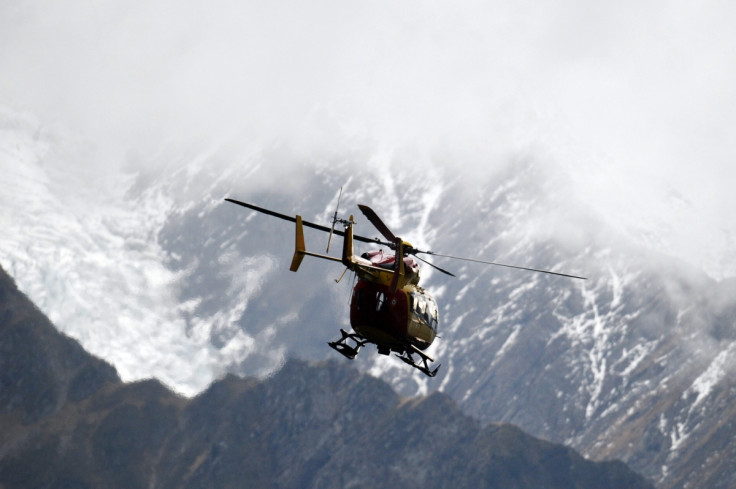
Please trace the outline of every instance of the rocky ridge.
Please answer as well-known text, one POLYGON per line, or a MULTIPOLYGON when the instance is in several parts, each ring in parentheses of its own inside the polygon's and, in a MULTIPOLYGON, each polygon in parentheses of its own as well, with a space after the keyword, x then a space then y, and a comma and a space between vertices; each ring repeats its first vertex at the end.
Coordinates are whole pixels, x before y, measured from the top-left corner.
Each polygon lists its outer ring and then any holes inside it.
POLYGON ((229 374, 192 400, 176 395, 155 380, 122 383, 111 366, 85 353, 76 342, 60 334, 16 288, 11 279, 0 269, 0 343, 3 347, 0 399, 0 485, 5 488, 60 487, 116 488, 157 487, 238 487, 325 488, 393 486, 424 488, 440 487, 597 488, 648 488, 652 486, 620 462, 589 462, 569 448, 538 440, 507 424, 484 426, 463 414, 453 400, 441 393, 412 398, 399 397, 387 384, 336 361, 318 364, 291 360, 266 380, 244 379, 229 374))

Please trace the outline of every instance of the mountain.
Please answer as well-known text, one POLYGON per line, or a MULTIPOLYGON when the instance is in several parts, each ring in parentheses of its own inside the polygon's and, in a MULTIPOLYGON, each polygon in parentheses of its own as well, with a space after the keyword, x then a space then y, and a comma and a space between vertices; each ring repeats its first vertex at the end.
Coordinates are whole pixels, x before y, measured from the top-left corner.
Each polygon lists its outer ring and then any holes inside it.
MULTIPOLYGON (((582 204, 569 199, 563 177, 531 160, 511 165, 475 187, 428 169, 422 173, 393 171, 389 168, 352 173, 358 182, 341 204, 350 210, 359 202, 371 202, 392 229, 418 246, 457 255, 493 257, 499 262, 551 269, 590 277, 583 282, 449 261, 437 263, 456 272, 458 280, 444 278, 424 267, 426 287, 438 297, 443 325, 433 354, 443 365, 438 378, 430 380, 406 370, 403 365, 368 352, 358 362, 359 367, 385 379, 406 396, 440 390, 457 400, 464 411, 486 423, 507 421, 537 436, 573 447, 598 460, 621 458, 663 487, 735 487, 730 468, 736 460, 724 444, 733 433, 735 327, 734 280, 716 281, 678 260, 643 249, 606 226, 582 204)), ((259 277, 259 285, 239 321, 240 328, 250 334, 270 333, 257 341, 271 351, 277 343, 308 358, 324 358, 323 340, 332 338, 344 315, 348 290, 337 294, 342 306, 322 288, 325 264, 314 263, 294 277, 286 272, 291 254, 291 226, 220 205, 202 215, 197 206, 166 221, 160 241, 187 264, 197 259, 191 277, 212 277, 213 283, 191 287, 182 299, 217 309, 216 293, 229 288, 227 267, 220 262, 224 251, 253 264, 264 258, 278 264, 259 277), (181 236, 203 236, 199 242, 180 247, 181 236), (273 322, 281 325, 278 332, 268 328, 273 322)), ((348 170, 336 165, 305 179, 305 188, 315 189, 287 204, 283 194, 254 193, 246 199, 282 212, 301 213, 310 219, 325 223, 336 201, 329 191, 348 170)), ((306 241, 315 249, 325 242, 324 236, 314 234, 306 241)), ((195 313, 212 314, 201 307, 195 313)))
MULTIPOLYGON (((227 372, 264 379, 291 356, 318 363, 336 356, 325 344, 346 326, 351 284, 348 276, 336 285, 342 267, 307 258, 297 274, 289 272, 294 228, 289 224, 223 202, 229 196, 327 224, 337 205, 338 188, 345 185, 340 214, 356 213, 357 234, 378 235, 357 212, 357 203, 369 203, 393 231, 421 249, 588 276, 584 282, 437 258, 437 264, 459 275, 455 280, 423 267, 423 283, 440 304, 440 336, 430 352, 442 366, 435 380, 410 371, 402 363, 366 348, 352 365, 387 382, 404 397, 423 396, 439 391, 452 397, 465 413, 485 424, 510 423, 539 438, 568 445, 595 460, 622 459, 662 488, 736 487, 731 468, 736 458, 728 443, 734 432, 736 286, 733 279, 716 281, 682 261, 641 245, 662 236, 632 237, 606 221, 590 202, 577 200, 569 174, 539 154, 527 153, 478 162, 481 156, 395 147, 359 137, 337 138, 331 151, 315 153, 281 144, 251 147, 246 153, 223 144, 204 149, 165 145, 150 154, 129 154, 118 168, 83 142, 49 131, 33 119, 5 115, 0 143, 2 171, 12 178, 1 181, 2 227, 11 231, 0 235, 0 261, 58 326, 96 355, 113 363, 126 382, 153 376, 180 392, 194 396, 227 372), (492 165, 493 170, 468 174, 440 161, 471 162, 492 165)), ((327 235, 307 230, 307 248, 324 252, 327 235)))
POLYGON ((68 404, 84 401, 106 385, 120 383, 119 379, 113 367, 99 359, 92 357, 74 340, 58 333, 46 317, 24 296, 18 292, 12 279, 0 268, 0 323, 2 327, 0 334, 0 403, 4 419, 17 421, 24 425, 38 423, 56 415, 68 404))
POLYGON ((173 487, 389 487, 454 487, 645 488, 652 486, 619 462, 591 463, 569 448, 538 440, 509 425, 495 424, 484 427, 464 414, 448 396, 438 393, 425 397, 401 398, 385 383, 337 362, 314 364, 290 359, 279 371, 266 380, 244 379, 229 374, 192 400, 180 397, 155 380, 122 383, 110 365, 85 353, 75 341, 55 331, 50 322, 17 290, 12 280, 0 268, 0 342, 3 346, 0 408, 0 485, 5 488, 22 487, 173 487))

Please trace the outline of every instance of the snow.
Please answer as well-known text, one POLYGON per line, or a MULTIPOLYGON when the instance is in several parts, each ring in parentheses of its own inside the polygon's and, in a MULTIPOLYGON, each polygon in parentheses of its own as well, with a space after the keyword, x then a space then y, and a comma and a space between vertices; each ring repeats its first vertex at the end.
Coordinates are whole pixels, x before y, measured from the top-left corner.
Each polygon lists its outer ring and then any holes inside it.
POLYGON ((538 276, 534 276, 534 278, 511 291, 509 295, 509 300, 514 301, 518 300, 521 295, 532 290, 537 286, 538 282, 538 276))
POLYGON ((688 438, 689 434, 686 430, 685 424, 679 421, 673 428, 670 433, 670 443, 671 441, 670 449, 672 452, 677 451, 688 438))
POLYGON ((621 279, 613 268, 614 267, 608 266, 611 277, 612 298, 610 308, 613 309, 621 305, 621 301, 623 296, 623 283, 621 279))
POLYGON ((736 342, 732 342, 716 356, 703 373, 696 378, 684 395, 695 393, 697 396, 690 409, 691 412, 704 401, 724 376, 728 374, 728 368, 733 365, 736 358, 736 342))
POLYGON ((490 367, 491 370, 501 359, 513 346, 515 344, 518 337, 521 329, 521 325, 514 325, 513 329, 506 339, 501 347, 495 355, 490 367))
MULTIPOLYGON (((0 136, 0 205, 3 211, 0 215, 0 263, 20 287, 63 332, 80 341, 88 351, 111 362, 125 381, 156 377, 183 394, 194 395, 223 373, 224 366, 241 360, 253 349, 254 339, 242 332, 233 331, 227 343, 219 350, 210 344, 211 332, 230 328, 244 311, 250 294, 258 290, 261 276, 270 273, 274 266, 273 260, 263 259, 248 263, 248 271, 243 274, 233 272, 231 293, 235 298, 232 306, 208 318, 188 318, 197 303, 196 299, 180 303, 175 294, 181 273, 166 268, 167 255, 155 240, 174 203, 161 189, 148 189, 135 201, 126 200, 126 195, 133 178, 119 172, 114 162, 101 167, 94 162, 99 156, 92 150, 80 151, 79 142, 58 134, 51 137, 40 136, 34 120, 21 120, 8 113, 0 136)), ((222 259, 243 263, 242 257, 231 252, 222 259)), ((81 147, 95 148, 86 141, 81 147)))
POLYGON ((614 364, 614 368, 620 363, 625 364, 624 368, 620 373, 626 383, 628 383, 627 379, 640 363, 651 354, 655 347, 656 342, 652 341, 653 342, 639 343, 629 350, 625 349, 619 361, 614 364))
MULTIPOLYGON (((572 317, 567 317, 555 312, 561 323, 560 329, 548 339, 548 344, 561 336, 567 337, 570 341, 573 348, 580 348, 587 353, 586 376, 585 383, 581 386, 588 395, 588 400, 585 412, 586 419, 591 420, 600 406, 604 382, 609 374, 608 359, 611 333, 618 328, 623 328, 622 321, 617 308, 604 311, 599 310, 600 298, 605 295, 608 285, 607 281, 602 280, 595 283, 593 288, 588 287, 584 284, 579 285, 579 292, 582 297, 584 305, 584 312, 572 317)), ((617 303, 613 300, 610 304, 617 303)))

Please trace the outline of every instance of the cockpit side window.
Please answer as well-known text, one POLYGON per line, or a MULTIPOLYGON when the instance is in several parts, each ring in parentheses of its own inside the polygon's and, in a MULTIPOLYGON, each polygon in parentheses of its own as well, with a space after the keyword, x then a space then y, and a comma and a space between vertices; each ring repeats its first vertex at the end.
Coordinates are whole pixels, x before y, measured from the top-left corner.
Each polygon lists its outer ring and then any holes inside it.
POLYGON ((410 308, 413 314, 427 323, 432 329, 436 331, 438 324, 438 310, 435 302, 429 297, 418 294, 410 294, 410 308))
POLYGON ((384 293, 382 292, 377 292, 376 297, 376 310, 379 311, 383 309, 386 305, 386 297, 384 293))
POLYGON ((430 302, 428 305, 428 314, 430 319, 429 324, 432 329, 436 331, 438 326, 438 309, 436 303, 430 302))

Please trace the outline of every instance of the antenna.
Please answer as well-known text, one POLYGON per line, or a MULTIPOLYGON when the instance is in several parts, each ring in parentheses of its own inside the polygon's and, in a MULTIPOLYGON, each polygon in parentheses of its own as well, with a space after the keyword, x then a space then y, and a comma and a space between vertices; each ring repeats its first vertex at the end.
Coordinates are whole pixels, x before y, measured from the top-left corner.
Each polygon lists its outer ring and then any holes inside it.
POLYGON ((340 189, 337 202, 336 209, 333 216, 332 223, 328 240, 326 251, 326 253, 329 253, 331 239, 334 233, 335 225, 338 220, 338 211, 342 193, 343 188, 341 185, 340 189))

